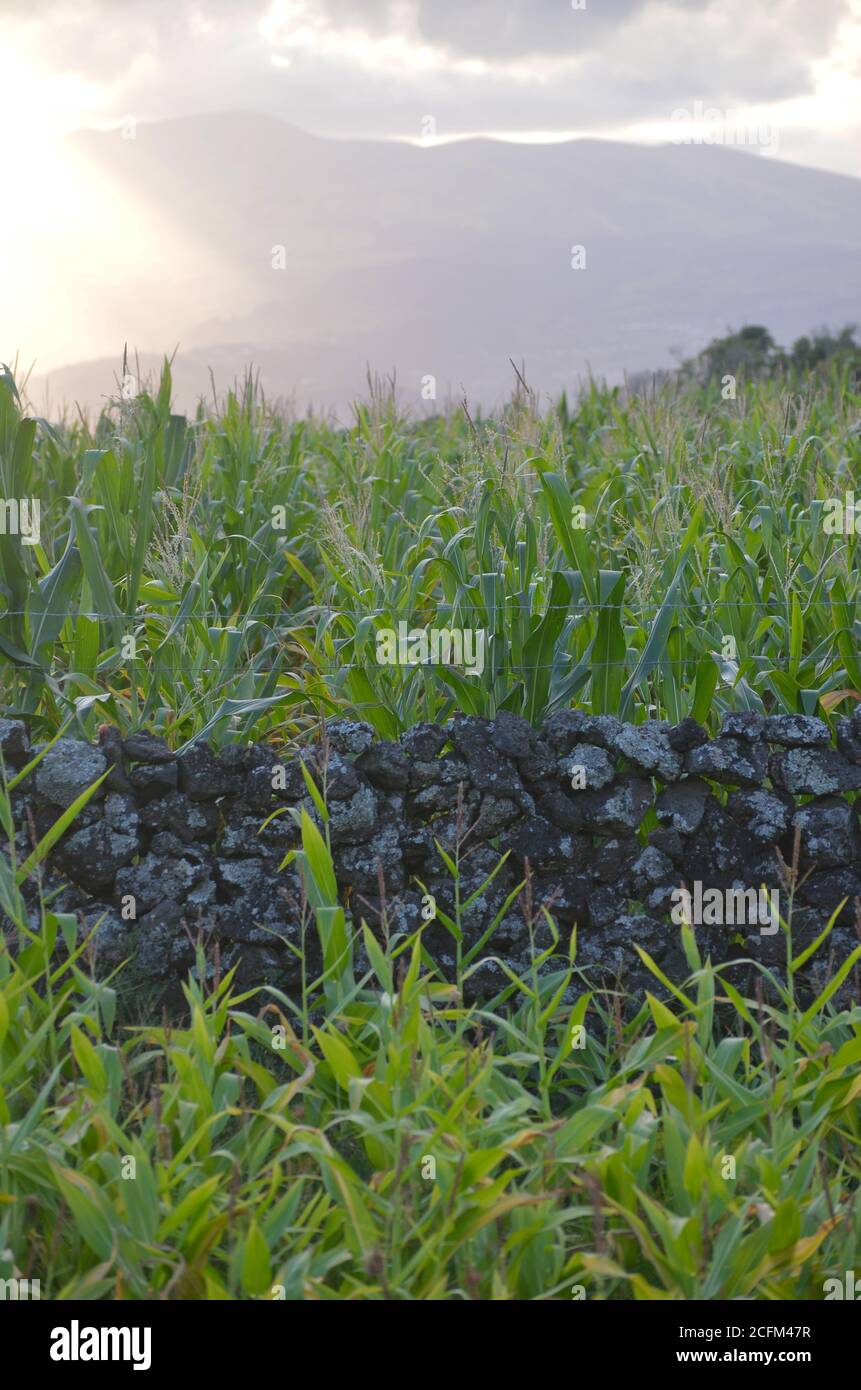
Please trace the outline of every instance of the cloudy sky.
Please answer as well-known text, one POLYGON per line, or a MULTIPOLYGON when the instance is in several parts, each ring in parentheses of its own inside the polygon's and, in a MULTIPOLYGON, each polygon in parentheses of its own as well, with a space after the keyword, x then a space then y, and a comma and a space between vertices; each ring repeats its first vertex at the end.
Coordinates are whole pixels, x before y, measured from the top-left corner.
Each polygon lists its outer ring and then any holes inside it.
POLYGON ((861 174, 861 0, 240 0, 0 0, 0 109, 21 158, 29 158, 54 136, 83 127, 239 108, 277 115, 317 134, 447 138, 477 132, 536 138, 585 134, 649 140, 670 138, 674 111, 718 112, 737 129, 777 131, 780 139, 759 142, 780 158, 856 175, 861 174))
MULTIPOLYGON (((741 145, 749 155, 861 177, 861 0, 0 0, 0 116, 3 132, 4 197, 0 222, 0 359, 42 372, 112 353, 125 339, 150 352, 189 339, 189 323, 228 316, 230 278, 205 209, 191 222, 169 199, 142 201, 115 171, 108 177, 74 133, 89 129, 125 131, 174 117, 239 111, 279 118, 318 136, 401 139, 425 144, 479 134, 534 142, 589 136, 648 143, 695 141, 741 145), (174 318, 154 292, 161 285, 174 318)), ((124 146, 129 174, 140 172, 131 152, 145 143, 124 146)))

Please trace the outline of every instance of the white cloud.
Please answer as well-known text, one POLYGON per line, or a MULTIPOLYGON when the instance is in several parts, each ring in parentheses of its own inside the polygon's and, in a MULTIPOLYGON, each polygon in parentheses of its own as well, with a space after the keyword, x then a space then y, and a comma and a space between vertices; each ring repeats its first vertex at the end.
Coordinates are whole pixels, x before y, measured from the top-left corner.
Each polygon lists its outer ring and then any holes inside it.
POLYGON ((857 171, 851 101, 857 104, 859 0, 769 0, 767 7, 740 0, 591 0, 579 11, 566 0, 354 0, 245 0, 143 0, 122 8, 112 0, 7 0, 4 9, 18 12, 11 42, 14 63, 33 68, 32 104, 66 127, 118 121, 131 112, 143 121, 216 109, 245 108, 274 114, 320 134, 419 136, 423 116, 433 113, 439 133, 569 131, 609 134, 659 128, 676 108, 697 102, 727 110, 781 113, 788 129, 779 153, 857 171))

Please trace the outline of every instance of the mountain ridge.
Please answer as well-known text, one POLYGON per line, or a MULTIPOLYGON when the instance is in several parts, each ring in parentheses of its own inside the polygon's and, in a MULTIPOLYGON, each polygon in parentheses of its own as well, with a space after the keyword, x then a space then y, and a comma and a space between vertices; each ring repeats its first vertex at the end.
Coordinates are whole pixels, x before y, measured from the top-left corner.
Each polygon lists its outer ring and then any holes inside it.
POLYGON ((230 377, 257 360, 267 392, 345 413, 352 398, 363 393, 366 369, 397 370, 406 404, 419 401, 428 375, 483 404, 503 397, 512 382, 509 360, 524 361, 535 388, 553 395, 591 371, 612 381, 630 372, 666 367, 740 321, 764 322, 786 342, 823 322, 836 327, 861 316, 861 277, 851 229, 861 220, 861 180, 717 146, 643 145, 589 138, 531 145, 480 136, 427 146, 403 141, 333 140, 257 113, 224 112, 139 125, 132 141, 115 132, 93 131, 73 136, 78 154, 134 221, 151 258, 129 254, 125 286, 110 299, 90 274, 82 297, 71 265, 67 281, 85 312, 122 322, 115 346, 34 379, 31 390, 96 406, 113 381, 97 382, 129 341, 150 361, 180 343, 176 364, 178 399, 185 408, 210 391, 208 365, 230 377), (573 247, 585 246, 585 269, 571 269, 573 247))

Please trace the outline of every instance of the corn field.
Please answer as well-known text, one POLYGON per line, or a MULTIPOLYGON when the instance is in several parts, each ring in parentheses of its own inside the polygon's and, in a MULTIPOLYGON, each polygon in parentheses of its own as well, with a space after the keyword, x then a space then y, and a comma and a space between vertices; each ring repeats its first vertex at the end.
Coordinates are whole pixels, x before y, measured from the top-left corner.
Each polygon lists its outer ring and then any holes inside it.
MULTIPOLYGON (((689 979, 671 983, 641 950, 655 985, 630 1011, 580 979, 576 932, 564 940, 545 907, 531 970, 479 1005, 463 1002, 470 959, 446 982, 422 951, 421 934, 382 936, 342 912, 319 791, 320 818, 297 819, 309 928, 322 942, 323 971, 294 999, 270 984, 248 992, 200 958, 186 985, 184 1016, 155 1020, 122 999, 120 976, 96 977, 75 918, 43 901, 35 930, 21 892, 84 803, 73 806, 23 863, 0 855, 0 903, 8 925, 0 952, 0 1279, 38 1278, 51 1299, 316 1300, 820 1299, 827 1276, 855 1265, 861 1240, 861 1005, 838 1007, 836 993, 858 968, 860 945, 814 1000, 795 996, 795 973, 828 936, 796 952, 790 914, 784 922, 785 980, 758 965, 763 989, 747 998, 681 928, 689 979), (353 970, 360 947, 371 969, 353 970)), ((727 710, 816 714, 828 719, 861 696, 858 537, 824 526, 829 501, 850 494, 861 463, 861 398, 846 373, 748 384, 731 403, 714 387, 676 380, 644 395, 593 385, 575 405, 542 406, 524 386, 493 419, 468 410, 410 420, 382 390, 356 409, 351 427, 283 417, 249 381, 192 420, 172 413, 169 365, 151 391, 112 404, 97 421, 32 419, 8 370, 0 380, 0 492, 38 500, 39 536, 0 535, 0 635, 2 708, 44 742, 66 729, 91 739, 101 723, 162 732, 176 750, 195 740, 300 742, 337 714, 367 721, 386 739, 422 720, 513 711, 535 724, 570 705, 631 720, 695 718, 714 731, 727 710), (384 666, 375 657, 375 632, 401 624, 485 631, 487 664, 478 682, 451 666, 384 666)), ((11 844, 13 779, 4 779, 0 819, 11 844)))

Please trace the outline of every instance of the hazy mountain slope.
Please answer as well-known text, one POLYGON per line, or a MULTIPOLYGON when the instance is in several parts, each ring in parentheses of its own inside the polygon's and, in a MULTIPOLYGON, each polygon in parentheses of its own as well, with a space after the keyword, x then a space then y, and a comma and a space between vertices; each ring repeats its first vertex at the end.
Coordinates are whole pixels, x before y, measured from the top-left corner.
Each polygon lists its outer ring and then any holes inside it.
POLYGON ((638 147, 596 140, 533 147, 478 139, 429 149, 385 142, 320 140, 270 118, 224 114, 139 126, 135 141, 96 132, 75 137, 77 152, 146 228, 152 226, 151 255, 131 259, 123 291, 101 286, 91 268, 76 267, 86 289, 77 312, 88 313, 109 293, 118 328, 110 359, 51 372, 50 396, 95 400, 109 390, 124 337, 148 354, 181 346, 175 375, 185 404, 207 385, 210 363, 221 387, 253 359, 271 392, 340 407, 363 387, 366 364, 384 373, 395 367, 405 398, 418 399, 422 376, 434 374, 440 394, 462 388, 486 405, 505 391, 513 376, 507 359, 524 360, 534 386, 555 392, 588 369, 617 378, 622 372, 669 364, 674 347, 688 353, 730 325, 761 320, 786 341, 817 324, 841 325, 861 315, 861 278, 855 244, 861 213, 861 182, 716 147, 638 147), (571 246, 586 247, 586 270, 571 270, 571 246), (285 246, 286 269, 272 269, 272 247, 285 246), (200 275, 188 273, 189 246, 199 248, 200 275), (183 272, 171 265, 173 243, 184 246, 183 272))

